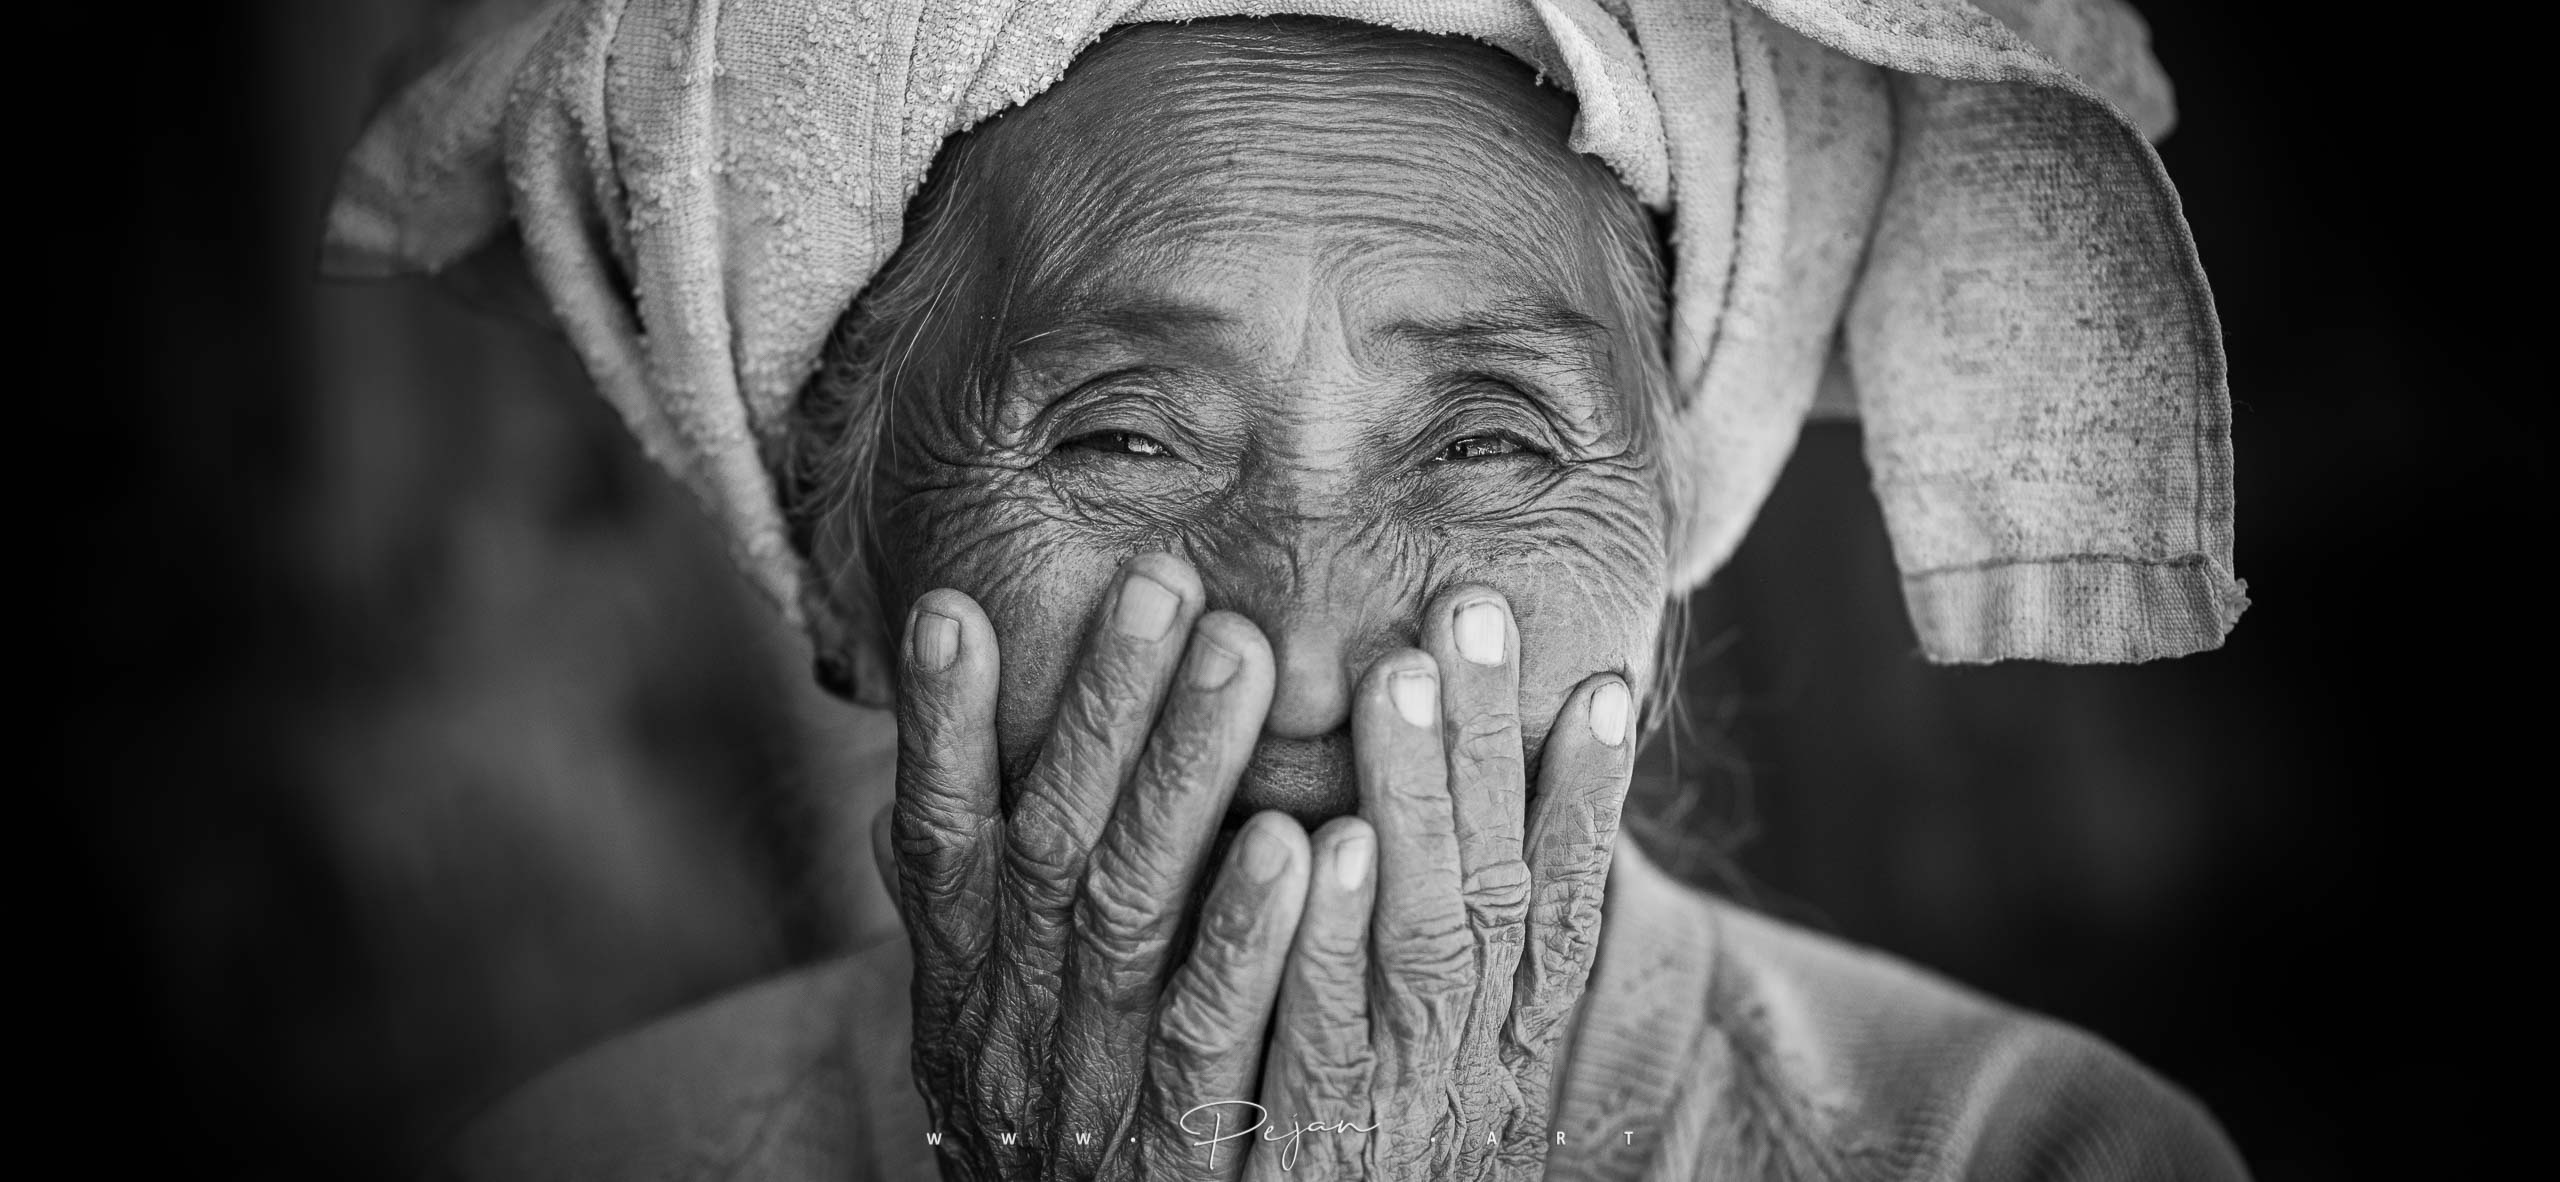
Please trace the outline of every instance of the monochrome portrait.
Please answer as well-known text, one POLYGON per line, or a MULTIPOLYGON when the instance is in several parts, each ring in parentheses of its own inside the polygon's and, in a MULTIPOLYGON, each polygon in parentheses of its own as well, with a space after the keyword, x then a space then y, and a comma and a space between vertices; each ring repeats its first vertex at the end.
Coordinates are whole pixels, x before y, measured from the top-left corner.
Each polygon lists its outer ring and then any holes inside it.
POLYGON ((2373 1139, 2462 1111, 2375 1055, 2429 1050, 2391 1018, 2386 912, 2423 897, 2374 858, 2458 858, 2425 791, 2490 750, 2417 721, 2435 697, 2486 684, 2435 660, 2401 556, 2450 536, 2424 515, 2456 458, 2498 513, 2545 502, 2539 422, 2498 391, 2452 406, 2415 260, 2367 214, 2409 184, 2301 113, 2313 61, 2375 28, 2159 0, 372 0, 154 27, 159 52, 229 71, 153 143, 171 176, 216 159, 244 176, 201 225, 157 216, 147 300, 175 324, 119 437, 131 472, 86 529, 163 541, 100 566, 88 618, 120 619, 64 739, 75 792, 76 859, 118 947, 112 1005, 183 1174, 460 1179, 1753 1179, 2212 1180, 2475 1175, 2441 1144, 2414 1176, 2373 1139))

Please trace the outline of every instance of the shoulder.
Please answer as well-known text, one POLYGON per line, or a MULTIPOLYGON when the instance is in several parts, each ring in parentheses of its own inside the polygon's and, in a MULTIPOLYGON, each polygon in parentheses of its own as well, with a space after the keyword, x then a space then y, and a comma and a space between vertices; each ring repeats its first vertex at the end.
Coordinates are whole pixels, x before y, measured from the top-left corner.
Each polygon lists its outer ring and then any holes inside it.
POLYGON ((2219 1127, 2192 1099, 2112 1045, 2085 1031, 1993 1001, 1904 962, 1729 905, 1713 904, 1721 934, 1719 979, 1710 1003, 1729 1039, 1767 1056, 1772 1073, 1797 1080, 1843 1134, 1843 1153, 1892 1167, 1887 1175, 1979 1179, 2235 1179, 2247 1176, 2219 1127))
POLYGON ((747 987, 605 1042, 527 1082, 461 1130, 428 1176, 470 1182, 545 1179, 891 1178, 932 1175, 921 1101, 908 1081, 906 946, 896 941, 747 987))
MULTIPOLYGON (((1665 1176, 2025 1180, 2243 1179, 2246 1172, 2218 1125, 2192 1099, 2115 1047, 2086 1032, 1994 1001, 1895 958, 1779 921, 1686 888, 1644 867, 1629 891, 1653 914, 1643 925, 1703 949, 1685 992, 1696 1015, 1666 1098, 1653 1165, 1665 1176)), ((1659 1005, 1647 1022, 1663 1023, 1659 1005)))

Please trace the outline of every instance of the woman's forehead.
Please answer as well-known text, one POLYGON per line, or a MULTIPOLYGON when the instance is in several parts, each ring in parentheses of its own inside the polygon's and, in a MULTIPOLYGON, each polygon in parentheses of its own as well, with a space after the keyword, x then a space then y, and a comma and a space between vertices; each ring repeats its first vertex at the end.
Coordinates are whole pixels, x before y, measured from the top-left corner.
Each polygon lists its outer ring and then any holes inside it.
POLYGON ((1525 67, 1486 45, 1383 31, 1358 54, 1315 55, 1154 25, 1093 56, 1014 119, 991 126, 964 168, 1015 303, 1149 302, 1176 288, 1246 306, 1281 289, 1331 290, 1370 306, 1385 320, 1467 314, 1434 288, 1469 289, 1496 303, 1556 302, 1605 319, 1603 225, 1609 202, 1633 202, 1603 167, 1566 147, 1571 100, 1538 85, 1525 67))
POLYGON ((1203 235, 1184 250, 1108 260, 1071 284, 1016 304, 1006 324, 1005 352, 1018 357, 1122 352, 1187 357, 1214 364, 1288 358, 1325 339, 1366 361, 1421 360, 1468 356, 1583 369, 1601 377, 1617 330, 1596 285, 1576 290, 1506 258, 1445 257, 1429 251, 1365 252, 1328 258, 1307 240, 1257 239, 1238 241, 1203 235))

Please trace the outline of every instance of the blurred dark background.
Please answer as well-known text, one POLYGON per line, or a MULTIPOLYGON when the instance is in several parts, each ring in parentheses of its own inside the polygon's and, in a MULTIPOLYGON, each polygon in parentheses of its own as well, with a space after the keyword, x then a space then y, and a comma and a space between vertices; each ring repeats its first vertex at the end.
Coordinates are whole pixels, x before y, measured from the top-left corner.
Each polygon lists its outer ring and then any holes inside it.
MULTIPOLYGON (((82 95, 108 229, 70 245, 83 271, 106 256, 102 394, 69 406, 46 496, 67 496, 65 604, 39 619, 40 647, 68 658, 34 825, 41 918, 29 940, 47 1088, 90 1152, 201 1176, 398 1177, 458 1118, 534 1070, 617 1030, 884 930, 861 827, 883 780, 885 728, 823 699, 682 494, 646 466, 556 343, 420 286, 326 287, 310 277, 336 159, 420 32, 465 20, 447 0, 294 0, 247 11, 206 4, 123 20, 82 95)), ((2515 72, 2389 22, 2287 19, 2260 6, 2143 3, 2183 112, 2164 150, 2213 279, 2231 353, 2240 487, 2238 566, 2255 603, 2223 651, 2139 668, 1931 668, 1917 658, 1851 426, 1815 426, 1742 553, 1695 605, 1683 751, 1648 759, 1646 823, 1703 875, 1767 910, 1890 950, 2114 1040, 2203 1099, 2263 1179, 2465 1175, 2494 1149, 2466 1054, 2499 1047, 2503 1023, 2537 1023, 2513 851, 2538 776, 2523 761, 2551 671, 2537 553, 2550 543, 2547 382, 2509 364, 2540 295, 2546 211, 2519 177, 2529 143, 2493 83, 2515 72)))

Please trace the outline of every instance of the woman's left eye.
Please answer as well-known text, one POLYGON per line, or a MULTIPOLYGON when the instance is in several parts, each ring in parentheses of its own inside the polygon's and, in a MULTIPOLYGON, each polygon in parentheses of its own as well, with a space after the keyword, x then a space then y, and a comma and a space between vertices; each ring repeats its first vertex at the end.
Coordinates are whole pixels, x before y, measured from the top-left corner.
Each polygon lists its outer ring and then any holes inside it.
POLYGON ((1444 462, 1496 458, 1530 452, 1531 448, 1509 436, 1488 434, 1471 436, 1454 441, 1432 458, 1436 462, 1444 462))
POLYGON ((1143 434, 1127 431, 1099 431, 1076 437, 1061 445, 1061 450, 1080 450, 1154 458, 1171 456, 1172 452, 1164 443, 1143 434))

